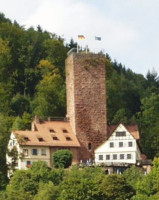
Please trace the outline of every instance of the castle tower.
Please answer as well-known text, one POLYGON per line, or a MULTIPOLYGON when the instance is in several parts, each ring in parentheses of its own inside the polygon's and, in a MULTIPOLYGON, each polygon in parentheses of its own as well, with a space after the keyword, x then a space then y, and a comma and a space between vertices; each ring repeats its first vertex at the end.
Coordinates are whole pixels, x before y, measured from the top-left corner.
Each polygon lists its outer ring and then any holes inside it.
POLYGON ((71 53, 66 60, 66 82, 67 104, 67 116, 69 117, 72 128, 78 139, 81 145, 80 154, 80 159, 85 160, 93 157, 94 153, 94 149, 96 148, 106 140, 107 136, 107 129, 106 106, 106 83, 105 64, 105 60, 104 55, 94 54, 71 53))

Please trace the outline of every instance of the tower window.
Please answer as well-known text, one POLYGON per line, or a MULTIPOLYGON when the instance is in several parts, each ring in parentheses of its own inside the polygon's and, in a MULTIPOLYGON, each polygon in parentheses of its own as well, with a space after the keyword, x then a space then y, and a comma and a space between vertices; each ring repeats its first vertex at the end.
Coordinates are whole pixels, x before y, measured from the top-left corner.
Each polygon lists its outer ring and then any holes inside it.
POLYGON ((92 144, 90 143, 88 143, 88 150, 91 150, 92 148, 92 144))

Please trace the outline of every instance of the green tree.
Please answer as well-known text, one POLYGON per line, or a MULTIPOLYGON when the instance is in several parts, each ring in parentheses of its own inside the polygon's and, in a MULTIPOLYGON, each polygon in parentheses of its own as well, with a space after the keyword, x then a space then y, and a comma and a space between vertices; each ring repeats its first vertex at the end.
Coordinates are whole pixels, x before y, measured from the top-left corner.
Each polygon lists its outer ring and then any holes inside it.
POLYGON ((139 181, 140 183, 144 177, 143 171, 142 169, 137 167, 133 165, 133 166, 125 171, 124 170, 123 176, 128 184, 136 191, 137 191, 139 181))
POLYGON ((105 199, 108 200, 124 200, 129 199, 133 196, 135 192, 131 186, 127 183, 122 175, 118 175, 114 174, 112 175, 108 175, 104 178, 102 183, 100 187, 101 190, 105 196, 105 199))
MULTIPOLYGON (((46 73, 43 77, 43 78, 37 86, 37 94, 33 102, 32 103, 32 107, 34 115, 37 115, 42 117, 51 116, 64 116, 65 114, 65 84, 62 79, 57 69, 54 69, 50 72, 46 73)), ((45 69, 43 67, 43 74, 45 70, 49 70, 47 65, 45 69)))
POLYGON ((12 98, 11 103, 11 107, 15 114, 15 115, 22 116, 24 112, 29 112, 30 110, 30 103, 29 98, 25 97, 26 96, 20 95, 19 93, 17 94, 12 98))
POLYGON ((50 61, 52 64, 56 66, 59 71, 60 75, 63 79, 64 81, 65 73, 64 67, 65 65, 65 60, 67 55, 66 54, 67 50, 63 43, 63 39, 55 37, 52 39, 46 40, 44 43, 45 52, 47 56, 46 59, 50 61))
POLYGON ((19 116, 15 118, 15 119, 12 126, 12 130, 28 130, 26 129, 30 130, 31 128, 31 120, 32 122, 31 115, 28 113, 24 112, 22 117, 19 117, 19 116))
POLYGON ((68 168, 72 163, 72 155, 71 151, 70 151, 66 149, 67 150, 59 150, 54 153, 53 154, 53 164, 55 168, 64 167, 64 168, 68 168))
POLYGON ((73 170, 69 171, 64 180, 59 186, 61 191, 60 194, 59 200, 64 200, 62 199, 68 200, 72 199, 77 200, 84 200, 82 199, 89 200, 98 200, 102 199, 102 192, 99 190, 101 181, 102 181, 103 175, 104 175, 102 170, 98 168, 84 168, 81 170, 75 167, 73 170))
POLYGON ((159 106, 159 95, 153 93, 150 97, 146 97, 142 99, 142 110, 138 115, 138 122, 140 126, 141 132, 141 143, 143 150, 148 156, 150 158, 152 158, 159 155, 159 150, 158 146, 159 142, 158 138, 159 130, 158 122, 159 120, 159 112, 158 114, 159 106))
POLYGON ((45 200, 43 199, 48 200, 56 200, 58 198, 59 194, 60 191, 58 186, 56 186, 51 182, 47 183, 44 184, 42 182, 39 187, 39 189, 37 195, 35 195, 34 200, 45 200))

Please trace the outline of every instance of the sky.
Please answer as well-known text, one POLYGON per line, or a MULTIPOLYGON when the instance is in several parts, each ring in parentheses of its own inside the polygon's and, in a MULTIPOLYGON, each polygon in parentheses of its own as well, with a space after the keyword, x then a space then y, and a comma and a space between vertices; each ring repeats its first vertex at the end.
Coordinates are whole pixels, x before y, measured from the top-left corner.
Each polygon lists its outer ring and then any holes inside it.
POLYGON ((5 14, 5 17, 13 21, 16 20, 19 24, 24 26, 27 30, 31 26, 35 28, 39 25, 45 30, 58 35, 64 38, 68 44, 71 38, 81 46, 84 48, 87 44, 91 51, 96 53, 100 51, 104 53, 108 53, 113 61, 115 60, 125 66, 128 70, 129 67, 133 72, 143 74, 145 77, 148 71, 155 70, 159 75, 159 0, 13 0, 0 0, 0 12, 5 14), (85 40, 78 40, 78 35, 85 35, 85 40), (95 40, 95 36, 101 37, 101 41, 95 40))

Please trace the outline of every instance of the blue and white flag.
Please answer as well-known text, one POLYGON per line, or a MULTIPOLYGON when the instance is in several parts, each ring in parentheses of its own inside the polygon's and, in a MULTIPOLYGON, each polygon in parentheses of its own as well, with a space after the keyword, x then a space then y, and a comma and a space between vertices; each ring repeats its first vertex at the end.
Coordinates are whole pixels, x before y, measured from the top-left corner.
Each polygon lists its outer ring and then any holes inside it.
POLYGON ((101 37, 99 37, 95 36, 95 40, 101 41, 101 37))

